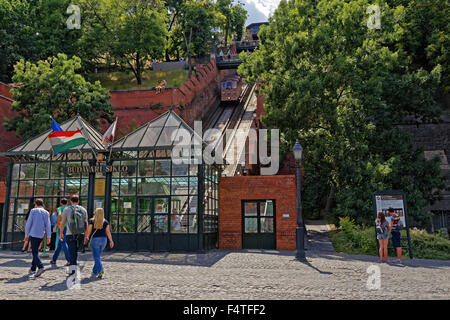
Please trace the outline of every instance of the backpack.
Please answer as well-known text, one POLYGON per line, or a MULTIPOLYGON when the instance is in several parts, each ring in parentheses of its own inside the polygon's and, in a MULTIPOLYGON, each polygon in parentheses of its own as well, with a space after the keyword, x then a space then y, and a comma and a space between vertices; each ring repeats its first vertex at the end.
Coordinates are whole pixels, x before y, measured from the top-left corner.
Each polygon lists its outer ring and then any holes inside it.
POLYGON ((379 220, 378 219, 376 226, 376 231, 377 235, 382 234, 386 233, 385 232, 385 229, 379 220))
POLYGON ((73 235, 80 234, 84 233, 86 229, 85 216, 85 215, 83 211, 80 206, 76 205, 77 206, 70 206, 70 207, 72 211, 71 219, 69 219, 69 222, 68 226, 70 230, 73 235))

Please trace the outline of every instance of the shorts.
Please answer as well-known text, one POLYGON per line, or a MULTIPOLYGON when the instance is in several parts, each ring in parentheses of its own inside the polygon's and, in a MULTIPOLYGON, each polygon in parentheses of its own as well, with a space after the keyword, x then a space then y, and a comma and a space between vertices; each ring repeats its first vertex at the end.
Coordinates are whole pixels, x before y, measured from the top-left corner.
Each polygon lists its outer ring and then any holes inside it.
POLYGON ((378 234, 377 237, 377 239, 388 239, 389 237, 389 235, 387 234, 378 234))
POLYGON ((392 231, 391 233, 392 239, 392 243, 394 248, 401 247, 400 234, 400 232, 398 231, 392 231))

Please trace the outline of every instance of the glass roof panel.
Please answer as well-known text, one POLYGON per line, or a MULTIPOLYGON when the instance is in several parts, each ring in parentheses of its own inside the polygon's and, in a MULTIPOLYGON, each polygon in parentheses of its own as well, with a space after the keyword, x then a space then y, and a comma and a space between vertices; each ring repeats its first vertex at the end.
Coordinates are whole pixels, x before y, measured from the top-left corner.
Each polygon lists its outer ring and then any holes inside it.
POLYGON ((193 134, 191 131, 187 130, 181 126, 177 131, 174 137, 173 141, 173 145, 186 146, 191 144, 193 134))
POLYGON ((161 132, 163 128, 164 127, 155 127, 149 126, 149 127, 139 147, 146 148, 154 147, 161 132))
POLYGON ((156 118, 150 122, 149 123, 150 126, 157 127, 161 127, 165 125, 168 116, 167 111, 166 113, 156 118))
POLYGON ((157 143, 156 146, 161 147, 172 146, 173 141, 172 138, 172 134, 178 130, 178 127, 164 127, 159 138, 157 143))
MULTIPOLYGON (((79 116, 78 116, 60 124, 61 128, 65 131, 74 131, 80 129, 85 137, 88 139, 89 143, 77 147, 72 149, 79 150, 91 150, 91 148, 97 150, 104 150, 105 148, 101 141, 102 136, 87 122, 79 116)), ((51 146, 47 136, 51 133, 51 130, 47 130, 47 131, 27 141, 20 145, 9 150, 8 153, 31 153, 35 152, 46 153, 52 153, 51 146)))
POLYGON ((139 145, 147 129, 147 126, 143 126, 136 131, 127 136, 123 143, 123 147, 128 148, 137 148, 139 145))
MULTIPOLYGON (((153 148, 157 149, 172 148, 174 140, 172 140, 172 136, 180 138, 181 132, 178 128, 183 128, 188 132, 188 136, 191 137, 194 135, 196 142, 203 146, 202 138, 191 129, 174 111, 170 110, 157 118, 151 121, 142 127, 124 137, 113 144, 113 149, 118 150, 122 149, 137 148, 149 149, 153 148)), ((191 143, 192 138, 186 142, 191 143)))
POLYGON ((180 125, 181 121, 171 113, 165 125, 166 126, 174 126, 178 127, 180 125))

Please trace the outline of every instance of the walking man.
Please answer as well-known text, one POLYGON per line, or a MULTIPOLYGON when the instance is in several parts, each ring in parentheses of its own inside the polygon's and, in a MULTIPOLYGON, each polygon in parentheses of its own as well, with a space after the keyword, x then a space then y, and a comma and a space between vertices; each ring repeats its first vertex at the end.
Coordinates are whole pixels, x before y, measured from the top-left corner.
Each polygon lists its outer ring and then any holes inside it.
MULTIPOLYGON (((30 211, 30 214, 26 224, 25 233, 25 241, 30 241, 32 252, 32 256, 33 256, 31 268, 29 271, 29 275, 35 273, 35 277, 39 277, 45 270, 42 262, 39 256, 39 246, 42 241, 44 237, 45 231, 49 236, 51 233, 51 229, 49 212, 43 208, 43 199, 36 199, 35 204, 35 208, 30 211), (36 273, 36 268, 39 270, 36 273)), ((47 237, 47 245, 49 245, 51 240, 50 237, 47 237)))
POLYGON ((59 237, 62 242, 64 238, 63 231, 67 220, 66 241, 68 246, 69 252, 69 259, 70 261, 69 270, 71 270, 71 274, 75 274, 75 270, 73 266, 77 266, 78 243, 81 239, 81 244, 83 241, 83 234, 85 233, 88 223, 88 217, 86 209, 79 205, 79 199, 78 195, 72 195, 71 200, 70 198, 71 205, 65 208, 63 211, 59 227, 60 233, 59 237))

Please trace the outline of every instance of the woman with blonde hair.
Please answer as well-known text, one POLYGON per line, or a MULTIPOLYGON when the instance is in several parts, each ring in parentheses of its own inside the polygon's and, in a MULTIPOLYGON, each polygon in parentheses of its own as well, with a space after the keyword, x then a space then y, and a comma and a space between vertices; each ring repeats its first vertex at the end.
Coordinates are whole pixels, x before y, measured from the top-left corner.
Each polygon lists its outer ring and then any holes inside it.
POLYGON ((106 246, 108 238, 110 243, 110 248, 114 248, 114 243, 112 239, 110 225, 108 221, 104 217, 104 212, 103 208, 96 208, 93 218, 89 220, 87 231, 85 235, 84 244, 86 244, 92 232, 91 243, 92 252, 94 260, 94 266, 92 271, 92 275, 102 279, 104 272, 100 257, 102 252, 106 246))

